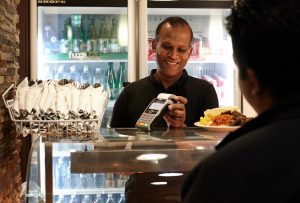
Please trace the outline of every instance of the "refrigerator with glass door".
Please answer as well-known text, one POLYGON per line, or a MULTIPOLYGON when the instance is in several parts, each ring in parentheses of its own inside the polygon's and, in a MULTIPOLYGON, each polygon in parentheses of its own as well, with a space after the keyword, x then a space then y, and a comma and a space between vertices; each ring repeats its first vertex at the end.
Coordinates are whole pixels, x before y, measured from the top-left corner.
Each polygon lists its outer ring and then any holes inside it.
POLYGON ((55 1, 41 0, 31 1, 31 29, 30 52, 31 64, 30 75, 33 80, 58 80, 66 79, 75 81, 82 84, 88 84, 93 85, 100 83, 109 94, 109 100, 107 108, 103 118, 102 126, 109 127, 110 117, 114 103, 126 82, 136 81, 135 36, 135 1, 129 0, 94 1, 92 0, 81 1, 63 0, 55 1))
POLYGON ((209 81, 215 87, 218 97, 220 106, 237 106, 241 109, 241 94, 237 82, 237 70, 232 58, 232 54, 231 39, 224 26, 225 18, 229 14, 232 1, 212 1, 194 0, 190 1, 182 0, 177 1, 150 0, 146 1, 140 1, 139 8, 139 52, 138 60, 139 64, 138 77, 142 78, 148 75, 152 69, 157 68, 155 54, 151 47, 151 43, 155 35, 155 30, 157 26, 161 21, 170 16, 179 16, 185 19, 190 25, 193 31, 194 37, 192 43, 193 50, 190 59, 185 68, 189 75, 209 81))
POLYGON ((150 49, 156 27, 162 20, 169 16, 179 15, 185 19, 191 26, 194 34, 192 55, 186 67, 188 74, 211 82, 214 86, 218 95, 220 106, 237 106, 242 109, 242 97, 237 84, 237 70, 233 61, 230 37, 224 26, 224 21, 229 12, 233 1, 225 0, 208 1, 200 0, 181 0, 177 1, 149 0, 125 0, 119 1, 115 0, 107 2, 90 0, 84 1, 61 0, 54 3, 44 0, 40 0, 36 2, 32 1, 31 34, 31 78, 45 79, 49 78, 58 79, 63 77, 74 78, 82 82, 89 81, 93 84, 95 80, 99 81, 111 92, 110 101, 104 119, 103 126, 109 127, 110 115, 116 98, 122 88, 122 84, 118 78, 121 67, 125 65, 126 82, 132 82, 148 75, 151 69, 156 68, 155 53, 150 49), (109 34, 109 43, 114 41, 110 36, 114 33, 112 26, 116 20, 118 24, 118 47, 112 43, 105 49, 98 48, 103 42, 100 36, 100 28, 105 24, 109 34), (109 71, 111 65, 114 71, 109 71), (50 35, 54 33, 54 38, 50 35))

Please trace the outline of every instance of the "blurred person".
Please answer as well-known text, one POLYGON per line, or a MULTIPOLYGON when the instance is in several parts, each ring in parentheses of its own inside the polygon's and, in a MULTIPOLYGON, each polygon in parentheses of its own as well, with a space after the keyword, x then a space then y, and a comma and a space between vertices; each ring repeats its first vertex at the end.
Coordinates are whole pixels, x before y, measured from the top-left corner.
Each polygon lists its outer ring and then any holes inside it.
POLYGON ((162 21, 157 27, 155 37, 153 41, 152 46, 156 53, 157 69, 152 70, 149 76, 131 83, 125 87, 116 101, 114 107, 110 127, 134 127, 138 119, 151 101, 161 93, 175 94, 177 102, 169 106, 169 111, 159 123, 157 127, 178 127, 193 126, 195 122, 199 121, 200 117, 206 109, 218 107, 218 100, 216 92, 212 84, 202 79, 192 77, 187 74, 185 67, 188 61, 192 51, 192 45, 193 33, 191 28, 185 20, 179 17, 169 17, 162 21))
POLYGON ((187 203, 220 203, 237 203, 254 202, 273 203, 300 202, 300 154, 299 150, 300 136, 299 130, 300 118, 300 85, 299 81, 300 71, 299 62, 300 54, 298 50, 300 46, 300 0, 236 0, 230 14, 227 18, 226 26, 232 38, 233 56, 239 71, 239 85, 243 94, 252 107, 256 110, 258 116, 234 132, 230 133, 216 147, 216 152, 211 155, 197 165, 186 180, 182 190, 182 202, 187 203))

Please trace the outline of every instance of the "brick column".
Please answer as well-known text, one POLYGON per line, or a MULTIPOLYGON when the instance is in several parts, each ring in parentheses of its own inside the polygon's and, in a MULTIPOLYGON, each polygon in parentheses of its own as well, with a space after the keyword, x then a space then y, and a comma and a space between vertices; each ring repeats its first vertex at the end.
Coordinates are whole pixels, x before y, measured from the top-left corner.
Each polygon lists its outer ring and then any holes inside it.
MULTIPOLYGON (((10 118, 1 96, 0 103, 0 202, 20 202, 20 190, 21 180, 20 159, 19 155, 21 143, 18 139, 14 125, 10 118)), ((17 26, 19 19, 17 11, 17 7, 21 0, 1 0, 0 3, 0 91, 1 95, 11 84, 15 84, 18 80, 18 74, 19 64, 17 58, 19 55, 19 30, 17 26)))

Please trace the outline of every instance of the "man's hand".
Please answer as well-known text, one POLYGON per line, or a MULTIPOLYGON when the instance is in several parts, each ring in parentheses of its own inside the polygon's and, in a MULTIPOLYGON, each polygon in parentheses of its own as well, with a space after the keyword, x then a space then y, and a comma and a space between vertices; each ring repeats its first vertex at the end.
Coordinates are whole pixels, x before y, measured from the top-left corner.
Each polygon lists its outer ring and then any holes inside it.
POLYGON ((175 96, 173 99, 177 101, 177 103, 172 104, 168 106, 169 111, 168 112, 164 117, 164 118, 167 123, 169 127, 179 128, 186 127, 185 123, 186 115, 185 104, 186 104, 188 100, 184 97, 180 96, 175 96))

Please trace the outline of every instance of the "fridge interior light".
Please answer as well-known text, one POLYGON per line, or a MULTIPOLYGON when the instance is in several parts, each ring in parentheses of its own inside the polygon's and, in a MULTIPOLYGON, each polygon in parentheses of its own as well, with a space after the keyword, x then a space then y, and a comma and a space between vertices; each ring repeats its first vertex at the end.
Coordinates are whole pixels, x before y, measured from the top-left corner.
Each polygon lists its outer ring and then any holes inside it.
POLYGON ((212 15, 210 16, 209 29, 209 43, 211 47, 212 52, 217 55, 220 54, 221 54, 223 42, 223 25, 222 16, 220 15, 212 15))
POLYGON ((128 44, 128 32, 127 17, 126 15, 122 15, 120 16, 119 31, 118 35, 119 41, 120 46, 127 46, 128 44))

